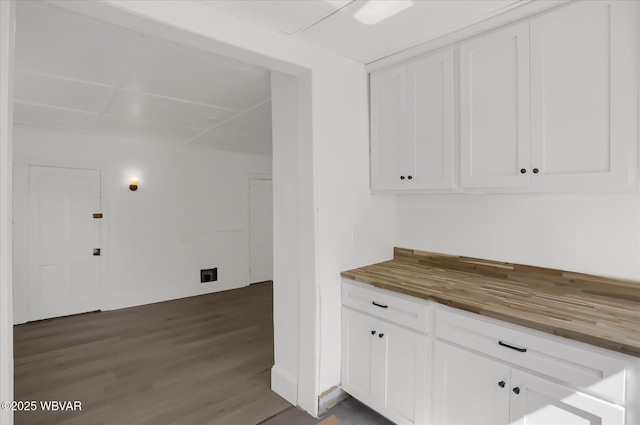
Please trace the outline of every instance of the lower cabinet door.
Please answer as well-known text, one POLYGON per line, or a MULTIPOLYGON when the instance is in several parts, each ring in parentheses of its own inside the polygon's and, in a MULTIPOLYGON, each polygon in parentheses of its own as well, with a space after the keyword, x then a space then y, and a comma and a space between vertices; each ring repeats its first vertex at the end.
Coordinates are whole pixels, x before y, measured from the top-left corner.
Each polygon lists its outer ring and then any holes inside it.
POLYGON ((374 356, 373 343, 379 344, 377 335, 379 331, 376 327, 377 321, 365 315, 343 307, 342 312, 342 361, 341 382, 344 390, 361 401, 368 404, 373 401, 373 389, 375 383, 372 374, 372 364, 374 356))
POLYGON ((384 351, 380 359, 384 362, 378 372, 374 370, 374 374, 382 372, 382 401, 384 411, 389 418, 399 425, 404 424, 424 424, 426 420, 427 388, 427 336, 386 322, 381 322, 381 332, 377 338, 383 343, 380 348, 384 351))
POLYGON ((433 400, 434 424, 470 424, 505 425, 509 423, 510 367, 471 352, 456 347, 443 342, 437 341, 435 346, 433 400))
POLYGON ((511 375, 511 385, 510 420, 513 425, 602 425, 625 424, 625 413, 624 408, 562 386, 513 368, 511 375))

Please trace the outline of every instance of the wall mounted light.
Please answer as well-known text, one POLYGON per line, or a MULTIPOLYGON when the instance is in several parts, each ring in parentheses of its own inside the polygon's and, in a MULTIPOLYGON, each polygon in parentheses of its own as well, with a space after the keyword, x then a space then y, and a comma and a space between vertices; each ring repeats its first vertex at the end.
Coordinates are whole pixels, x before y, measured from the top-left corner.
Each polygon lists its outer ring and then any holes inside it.
POLYGON ((129 189, 132 191, 136 191, 138 188, 138 186, 139 182, 138 177, 132 177, 130 181, 129 189))

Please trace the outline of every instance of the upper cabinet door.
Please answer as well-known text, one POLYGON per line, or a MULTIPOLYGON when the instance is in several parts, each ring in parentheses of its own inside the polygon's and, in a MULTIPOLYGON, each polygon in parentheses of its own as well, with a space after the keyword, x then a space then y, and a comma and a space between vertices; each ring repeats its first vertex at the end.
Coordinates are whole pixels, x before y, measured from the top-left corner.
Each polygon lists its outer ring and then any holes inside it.
POLYGON ((591 1, 580 3, 540 17, 531 21, 531 77, 532 157, 531 168, 539 168, 539 174, 532 177, 532 186, 553 189, 577 189, 602 190, 623 188, 629 184, 636 155, 637 133, 637 84, 638 80, 637 57, 637 6, 635 2, 616 1, 600 2, 591 1))
POLYGON ((412 172, 412 179, 408 181, 407 189, 445 189, 454 187, 454 79, 453 48, 445 51, 424 57, 408 64, 408 84, 409 120, 408 137, 409 143, 408 156, 404 161, 412 172))
POLYGON ((531 171, 529 167, 530 158, 529 55, 529 22, 524 22, 460 44, 461 126, 461 186, 468 188, 504 188, 529 187, 531 171))
POLYGON ((395 190, 402 187, 407 175, 403 161, 407 155, 407 120, 408 114, 407 91, 407 66, 401 66, 372 75, 370 83, 371 91, 370 110, 371 116, 371 186, 373 190, 395 190), (401 181, 400 176, 406 177, 401 181))

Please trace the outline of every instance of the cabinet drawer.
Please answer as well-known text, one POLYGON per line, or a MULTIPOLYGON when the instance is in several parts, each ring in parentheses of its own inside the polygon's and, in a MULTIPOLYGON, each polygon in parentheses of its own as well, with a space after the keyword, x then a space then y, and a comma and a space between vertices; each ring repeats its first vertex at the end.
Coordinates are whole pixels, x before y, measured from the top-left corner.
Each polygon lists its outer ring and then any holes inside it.
POLYGON ((396 295, 388 291, 382 290, 369 285, 356 283, 352 281, 344 280, 342 287, 342 301, 343 305, 351 308, 407 327, 426 334, 428 330, 428 312, 429 306, 426 302, 414 301, 402 295, 396 295))
POLYGON ((578 388, 587 393, 594 394, 620 404, 625 404, 625 385, 632 367, 631 362, 614 352, 608 353, 601 349, 551 335, 545 335, 540 332, 504 322, 453 309, 439 305, 436 311, 436 338, 454 343, 548 376, 578 388))

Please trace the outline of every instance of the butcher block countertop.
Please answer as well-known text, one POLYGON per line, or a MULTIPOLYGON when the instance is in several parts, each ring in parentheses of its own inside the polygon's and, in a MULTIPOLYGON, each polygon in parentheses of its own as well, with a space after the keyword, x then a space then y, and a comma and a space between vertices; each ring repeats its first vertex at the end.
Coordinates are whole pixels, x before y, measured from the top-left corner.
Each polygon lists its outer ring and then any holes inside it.
POLYGON ((638 357, 640 357, 640 282, 608 278, 559 270, 432 253, 394 247, 394 260, 342 272, 342 277, 392 291, 430 300, 460 309, 638 357))

